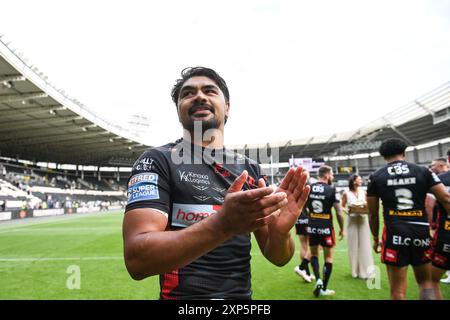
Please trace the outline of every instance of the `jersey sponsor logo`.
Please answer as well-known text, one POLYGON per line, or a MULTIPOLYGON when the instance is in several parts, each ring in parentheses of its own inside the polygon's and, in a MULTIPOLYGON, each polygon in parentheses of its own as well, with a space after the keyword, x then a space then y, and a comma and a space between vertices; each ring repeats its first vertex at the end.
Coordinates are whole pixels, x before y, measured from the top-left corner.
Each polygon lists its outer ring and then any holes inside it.
POLYGON ((392 242, 394 245, 403 246, 410 246, 412 245, 418 247, 429 247, 430 245, 431 239, 420 239, 414 238, 398 236, 399 235, 393 235, 392 238, 392 242))
POLYGON ((434 253, 433 258, 433 262, 436 264, 441 266, 445 266, 447 261, 447 258, 444 256, 437 253, 434 253))
POLYGON ((138 183, 145 182, 153 183, 153 184, 157 185, 159 175, 155 173, 139 173, 141 174, 137 174, 131 177, 128 184, 128 187, 131 187, 138 183))
POLYGON ((221 205, 208 205, 192 204, 188 204, 174 203, 172 209, 172 225, 179 227, 187 227, 204 219, 217 212, 221 207, 221 205))
POLYGON ((308 226, 307 229, 308 233, 312 234, 325 235, 331 235, 331 229, 329 228, 320 228, 312 227, 308 226))
POLYGON ((319 184, 317 185, 313 185, 312 188, 312 192, 323 193, 324 191, 325 190, 323 185, 319 184))
POLYGON ((415 177, 412 177, 408 178, 390 179, 387 180, 387 186, 392 186, 407 185, 411 185, 416 184, 416 179, 415 177))
POLYGON ((141 173, 134 176, 130 178, 128 185, 128 204, 139 201, 145 201, 159 199, 158 178, 158 174, 154 173, 141 173))
POLYGON ((308 224, 308 220, 309 222, 308 218, 304 218, 306 219, 299 219, 297 220, 297 224, 304 225, 304 224, 308 224))
POLYGON ((389 166, 387 169, 389 175, 404 175, 409 173, 410 172, 409 168, 407 164, 403 164, 399 163, 392 166, 389 166))
POLYGON ((393 210, 389 210, 389 215, 391 216, 410 217, 422 217, 423 215, 423 214, 422 210, 404 211, 393 210))
POLYGON ((324 219, 329 220, 331 218, 331 214, 327 213, 310 213, 310 218, 319 219, 324 219))
POLYGON ((185 182, 208 185, 210 184, 209 177, 208 175, 204 174, 200 174, 188 171, 178 171, 179 173, 180 181, 185 182))
POLYGON ((144 159, 139 159, 134 163, 133 168, 134 170, 138 170, 151 171, 152 169, 152 165, 154 161, 154 159, 152 158, 142 158, 144 159))
POLYGON ((387 248, 385 254, 385 258, 384 260, 389 262, 396 263, 397 263, 398 256, 397 255, 397 251, 390 249, 387 248))

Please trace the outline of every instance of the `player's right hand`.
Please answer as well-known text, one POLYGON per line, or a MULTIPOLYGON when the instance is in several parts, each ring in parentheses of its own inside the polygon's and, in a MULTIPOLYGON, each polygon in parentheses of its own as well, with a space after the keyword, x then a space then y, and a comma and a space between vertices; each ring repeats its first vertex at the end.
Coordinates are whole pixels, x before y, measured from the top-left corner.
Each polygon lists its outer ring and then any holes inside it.
POLYGON ((250 233, 268 223, 266 219, 260 219, 273 214, 277 214, 278 210, 287 204, 286 194, 283 192, 274 193, 274 190, 270 187, 266 187, 242 191, 242 188, 248 177, 248 173, 245 169, 242 174, 235 180, 228 190, 221 208, 218 213, 221 217, 223 232, 228 233, 233 235, 250 233))
POLYGON ((380 253, 381 251, 381 242, 379 240, 375 239, 374 241, 373 248, 375 252, 376 253, 380 253))

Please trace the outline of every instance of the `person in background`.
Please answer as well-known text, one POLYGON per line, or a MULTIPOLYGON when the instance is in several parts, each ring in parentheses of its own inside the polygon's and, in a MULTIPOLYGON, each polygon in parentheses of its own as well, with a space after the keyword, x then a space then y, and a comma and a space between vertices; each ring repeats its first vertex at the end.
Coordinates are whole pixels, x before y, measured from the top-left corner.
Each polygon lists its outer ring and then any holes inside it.
POLYGON ((352 174, 349 179, 349 190, 343 193, 341 201, 343 210, 348 216, 347 222, 348 246, 348 252, 352 276, 354 278, 367 279, 369 276, 370 269, 374 264, 371 249, 370 228, 368 218, 368 211, 366 199, 366 194, 361 188, 363 181, 361 177, 357 174, 352 174))

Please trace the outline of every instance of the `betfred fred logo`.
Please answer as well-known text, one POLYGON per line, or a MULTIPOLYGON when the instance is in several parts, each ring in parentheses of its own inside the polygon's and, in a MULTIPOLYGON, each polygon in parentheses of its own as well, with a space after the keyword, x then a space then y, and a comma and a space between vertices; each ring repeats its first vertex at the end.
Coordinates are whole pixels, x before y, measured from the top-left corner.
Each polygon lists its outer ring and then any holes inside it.
POLYGON ((215 213, 221 209, 221 205, 208 205, 190 204, 186 204, 174 203, 172 209, 172 226, 183 227, 187 227, 204 219, 215 213))
POLYGON ((397 263, 397 252, 394 250, 390 249, 386 249, 385 256, 385 261, 391 262, 393 263, 397 263))

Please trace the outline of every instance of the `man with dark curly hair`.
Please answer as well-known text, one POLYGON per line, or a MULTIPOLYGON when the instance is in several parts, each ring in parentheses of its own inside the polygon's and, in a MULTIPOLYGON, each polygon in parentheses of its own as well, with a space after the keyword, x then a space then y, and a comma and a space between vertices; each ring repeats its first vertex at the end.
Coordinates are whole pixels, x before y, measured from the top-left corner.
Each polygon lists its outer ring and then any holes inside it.
POLYGON ((431 242, 429 224, 425 208, 425 199, 427 192, 433 193, 446 209, 450 209, 450 195, 437 176, 426 168, 406 161, 406 143, 399 139, 388 139, 381 144, 379 151, 388 164, 370 176, 367 193, 367 197, 370 219, 370 225, 374 241, 374 250, 379 253, 379 200, 381 199, 383 206, 384 226, 381 245, 381 261, 386 264, 390 286, 391 299, 405 299, 407 271, 409 264, 413 267, 416 280, 419 286, 421 299, 435 299, 436 297, 431 280, 431 242))

